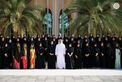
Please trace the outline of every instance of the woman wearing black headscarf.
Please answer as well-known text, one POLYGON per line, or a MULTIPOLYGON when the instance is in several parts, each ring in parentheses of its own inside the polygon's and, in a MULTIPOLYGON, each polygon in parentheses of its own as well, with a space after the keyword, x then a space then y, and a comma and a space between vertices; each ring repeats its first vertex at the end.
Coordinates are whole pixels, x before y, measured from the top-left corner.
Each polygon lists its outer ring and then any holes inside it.
POLYGON ((74 67, 74 47, 73 49, 72 44, 69 44, 68 48, 66 52, 66 68, 69 69, 73 69, 74 67))

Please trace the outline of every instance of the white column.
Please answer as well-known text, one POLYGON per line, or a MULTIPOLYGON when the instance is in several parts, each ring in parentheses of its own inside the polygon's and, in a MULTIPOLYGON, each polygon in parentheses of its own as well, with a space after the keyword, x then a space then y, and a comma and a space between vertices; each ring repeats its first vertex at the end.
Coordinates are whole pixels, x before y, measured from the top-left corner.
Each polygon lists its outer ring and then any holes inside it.
POLYGON ((60 10, 59 5, 59 0, 57 0, 57 32, 59 35, 59 29, 60 31, 59 26, 59 13, 60 12, 59 8, 60 10))
POLYGON ((34 2, 35 4, 33 5, 37 5, 37 1, 39 0, 35 0, 34 2))
MULTIPOLYGON (((49 12, 49 0, 47 0, 47 15, 49 12)), ((49 25, 48 17, 47 18, 47 34, 49 34, 49 30, 48 23, 49 25)))
MULTIPOLYGON (((64 37, 64 19, 62 19, 62 37, 64 37)), ((64 15, 64 11, 63 13, 64 5, 64 0, 62 0, 62 18, 64 15)))

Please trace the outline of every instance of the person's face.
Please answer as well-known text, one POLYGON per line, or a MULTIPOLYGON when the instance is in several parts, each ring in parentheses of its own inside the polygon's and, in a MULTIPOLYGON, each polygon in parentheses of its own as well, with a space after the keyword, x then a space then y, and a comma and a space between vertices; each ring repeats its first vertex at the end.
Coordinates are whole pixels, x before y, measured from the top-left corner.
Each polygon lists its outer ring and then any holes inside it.
POLYGON ((114 36, 115 37, 116 37, 115 33, 114 36))
POLYGON ((90 36, 93 36, 91 33, 90 36))
POLYGON ((119 44, 116 44, 116 48, 120 47, 119 46, 119 44))
POLYGON ((12 40, 10 38, 9 43, 12 43, 12 40))
POLYGON ((101 41, 101 38, 99 38, 98 41, 101 41))
POLYGON ((78 35, 79 38, 82 36, 78 35))
POLYGON ((52 40, 55 42, 55 39, 52 40))
POLYGON ((38 41, 40 41, 40 38, 38 38, 38 41))
POLYGON ((5 47, 8 47, 8 44, 5 44, 5 47))
POLYGON ((66 39, 66 42, 68 42, 68 39, 66 39))
POLYGON ((112 38, 113 41, 115 41, 115 38, 112 38))
POLYGON ((105 35, 102 35, 102 37, 105 37, 105 35))
POLYGON ((59 45, 61 42, 61 40, 59 40, 58 43, 59 45))
POLYGON ((71 42, 72 41, 75 39, 71 38, 71 42))
POLYGON ((79 39, 78 42, 79 43, 80 43, 79 39))
POLYGON ((85 41, 86 42, 88 42, 87 38, 85 41))
POLYGON ((110 44, 107 44, 107 47, 110 47, 110 44))
POLYGON ((108 38, 106 36, 105 40, 108 41, 108 38))
POLYGON ((31 48, 34 48, 34 45, 31 45, 31 48))
POLYGON ((87 38, 87 35, 85 35, 85 38, 87 38))
POLYGON ((44 38, 44 35, 41 36, 44 38))
POLYGON ((9 36, 6 37, 9 38, 9 36))
POLYGON ((24 38, 24 41, 26 41, 26 38, 24 38))
POLYGON ((48 36, 49 37, 50 37, 49 33, 48 36))
POLYGON ((97 37, 99 37, 99 34, 97 34, 97 37))
POLYGON ((120 42, 122 39, 120 36, 119 38, 120 42))
POLYGON ((31 38, 31 41, 33 41, 33 38, 31 38))
POLYGON ((3 41, 6 39, 3 37, 2 40, 3 41))
POLYGON ((42 47, 42 46, 41 42, 39 46, 42 47))
POLYGON ((88 43, 86 43, 86 46, 88 46, 88 43))
POLYGON ((20 47, 20 44, 17 44, 18 47, 20 47))
POLYGON ((72 37, 74 37, 74 34, 72 34, 72 37))
POLYGON ((80 47, 79 43, 77 46, 78 47, 80 47))
POLYGON ((19 39, 17 39, 17 42, 19 42, 19 39))
POLYGON ((47 40, 46 36, 45 39, 46 40, 47 40))
POLYGON ((51 45, 53 45, 53 41, 51 41, 51 45))
POLYGON ((58 39, 59 38, 62 36, 58 35, 58 39))
POLYGON ((110 36, 110 34, 109 32, 107 36, 110 36))
POLYGON ((23 36, 26 37, 26 35, 23 36))
POLYGON ((94 41, 93 37, 91 40, 92 41, 94 41))
POLYGON ((94 47, 97 47, 97 44, 94 44, 94 47))

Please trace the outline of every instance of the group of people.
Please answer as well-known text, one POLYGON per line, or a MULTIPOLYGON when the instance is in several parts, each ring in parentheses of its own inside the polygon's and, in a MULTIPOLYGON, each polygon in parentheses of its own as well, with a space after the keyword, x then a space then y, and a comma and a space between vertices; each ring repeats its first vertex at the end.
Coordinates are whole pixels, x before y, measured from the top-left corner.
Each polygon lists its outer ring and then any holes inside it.
POLYGON ((2 37, 4 36, 0 35, 0 69, 46 69, 44 68, 51 69, 72 69, 91 68, 103 68, 112 69, 117 68, 115 69, 120 69, 122 64, 121 56, 122 48, 122 37, 118 37, 115 35, 112 36, 108 33, 105 37, 105 35, 100 36, 98 33, 95 38, 91 33, 88 37, 86 34, 83 38, 79 34, 78 37, 74 37, 74 35, 70 36, 72 37, 68 37, 66 36, 62 37, 59 35, 56 39, 55 35, 51 36, 49 34, 47 35, 43 35, 40 37, 39 35, 33 36, 29 37, 31 36, 24 35, 23 37, 19 36, 15 37, 16 36, 8 37, 10 36, 2 37))

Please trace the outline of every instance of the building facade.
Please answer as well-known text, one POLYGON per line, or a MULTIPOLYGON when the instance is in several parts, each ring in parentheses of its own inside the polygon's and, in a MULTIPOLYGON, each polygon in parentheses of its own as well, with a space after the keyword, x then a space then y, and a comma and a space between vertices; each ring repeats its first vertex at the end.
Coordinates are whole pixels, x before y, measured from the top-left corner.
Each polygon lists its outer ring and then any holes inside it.
POLYGON ((69 22, 73 17, 75 14, 70 15, 72 16, 65 16, 66 15, 63 11, 63 8, 69 4, 71 4, 69 3, 76 0, 33 0, 31 4, 34 5, 38 5, 43 7, 46 8, 46 12, 47 11, 44 17, 45 21, 43 23, 42 28, 42 30, 43 28, 42 33, 47 34, 59 36, 57 35, 60 34, 63 36, 65 35, 63 34, 70 35, 70 29, 68 28, 69 22), (63 19, 62 18, 62 17, 64 16, 66 17, 63 19))

